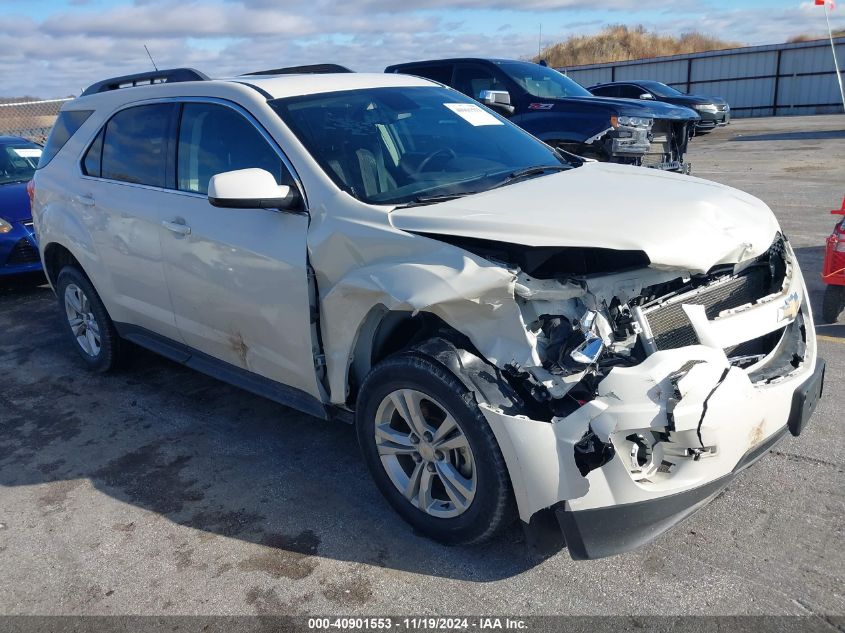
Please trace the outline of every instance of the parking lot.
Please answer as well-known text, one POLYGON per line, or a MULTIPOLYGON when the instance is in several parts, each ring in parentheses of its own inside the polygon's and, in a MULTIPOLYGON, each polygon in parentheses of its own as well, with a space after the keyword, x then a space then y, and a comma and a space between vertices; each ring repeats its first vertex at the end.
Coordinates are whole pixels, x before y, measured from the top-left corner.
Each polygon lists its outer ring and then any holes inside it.
MULTIPOLYGON (((845 440, 839 396, 845 386, 845 325, 818 326, 821 355, 828 361, 826 395, 804 435, 787 439, 706 508, 647 547, 626 555, 597 561, 573 562, 565 550, 544 560, 524 546, 519 528, 483 548, 444 547, 418 536, 384 503, 359 457, 353 427, 312 419, 142 351, 117 375, 88 375, 59 331, 54 298, 48 288, 17 286, 0 289, 0 610, 7 614, 579 614, 784 614, 826 616, 845 615, 845 440)), ((796 248, 818 313, 823 287, 819 278, 825 239, 835 222, 829 212, 845 194, 845 116, 742 120, 691 142, 692 174, 744 189, 769 203, 796 248)))

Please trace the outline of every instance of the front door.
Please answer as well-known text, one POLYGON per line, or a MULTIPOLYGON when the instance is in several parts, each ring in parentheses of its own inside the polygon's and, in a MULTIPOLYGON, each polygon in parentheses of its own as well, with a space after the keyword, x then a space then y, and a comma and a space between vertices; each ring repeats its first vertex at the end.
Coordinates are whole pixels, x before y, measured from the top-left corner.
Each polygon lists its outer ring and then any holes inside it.
POLYGON ((218 173, 247 168, 262 168, 275 175, 279 184, 294 184, 279 154, 253 118, 236 107, 222 103, 184 102, 177 135, 176 188, 171 214, 163 220, 162 241, 166 277, 171 293, 177 326, 187 345, 224 362, 320 398, 314 357, 306 246, 307 214, 258 209, 230 209, 213 207, 207 200, 209 178, 218 173))

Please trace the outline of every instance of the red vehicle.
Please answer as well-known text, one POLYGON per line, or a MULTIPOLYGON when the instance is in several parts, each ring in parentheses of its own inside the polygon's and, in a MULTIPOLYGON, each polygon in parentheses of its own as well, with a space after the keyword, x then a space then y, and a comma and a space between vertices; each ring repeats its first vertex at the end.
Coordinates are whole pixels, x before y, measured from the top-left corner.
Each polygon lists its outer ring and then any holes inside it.
MULTIPOLYGON (((845 307, 845 217, 834 228, 833 232, 827 240, 822 276, 823 282, 827 284, 823 300, 822 316, 825 323, 835 323, 845 307)), ((832 214, 845 216, 845 198, 841 209, 831 211, 832 214)))

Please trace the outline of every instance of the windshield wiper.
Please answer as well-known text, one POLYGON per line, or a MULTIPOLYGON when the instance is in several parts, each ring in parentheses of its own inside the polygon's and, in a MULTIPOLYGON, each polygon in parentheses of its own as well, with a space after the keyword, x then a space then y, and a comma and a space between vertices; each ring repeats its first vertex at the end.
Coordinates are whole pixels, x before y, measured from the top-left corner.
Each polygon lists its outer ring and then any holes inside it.
POLYGON ((526 168, 515 171, 510 174, 501 182, 490 189, 493 189, 508 185, 533 176, 539 176, 551 171, 566 171, 572 169, 572 165, 541 165, 526 168))
POLYGON ((417 196, 410 202, 402 205, 398 205, 397 208, 403 208, 433 204, 449 201, 461 198, 479 192, 472 191, 465 192, 449 194, 445 194, 426 196, 417 196))

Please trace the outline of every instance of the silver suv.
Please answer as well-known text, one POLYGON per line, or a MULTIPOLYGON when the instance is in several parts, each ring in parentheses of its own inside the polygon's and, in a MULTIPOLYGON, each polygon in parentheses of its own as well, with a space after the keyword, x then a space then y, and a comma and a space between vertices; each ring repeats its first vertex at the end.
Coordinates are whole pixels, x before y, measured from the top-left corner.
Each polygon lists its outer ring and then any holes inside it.
POLYGON ((97 372, 115 368, 128 341, 316 417, 354 421, 364 458, 379 488, 393 508, 422 533, 448 543, 480 543, 519 517, 533 537, 563 533, 573 558, 601 557, 640 546, 700 507, 786 434, 801 432, 822 390, 824 363, 818 359, 807 292, 794 254, 767 205, 743 192, 689 177, 590 161, 554 150, 467 97, 425 79, 399 75, 353 73, 256 75, 211 81, 197 70, 183 69, 105 80, 65 105, 47 144, 33 184, 35 224, 45 269, 58 296, 64 328, 84 363, 97 372))

